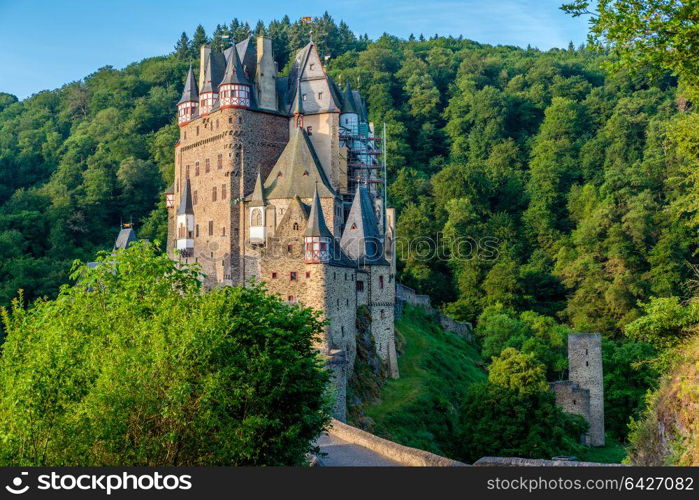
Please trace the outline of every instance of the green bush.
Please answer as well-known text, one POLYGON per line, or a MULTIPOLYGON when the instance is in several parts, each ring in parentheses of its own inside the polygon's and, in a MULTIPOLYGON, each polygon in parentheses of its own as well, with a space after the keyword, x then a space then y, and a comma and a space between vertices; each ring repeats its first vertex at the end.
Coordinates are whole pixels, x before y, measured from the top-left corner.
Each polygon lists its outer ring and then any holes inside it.
POLYGON ((456 441, 458 448, 456 457, 469 463, 485 456, 506 456, 550 459, 553 455, 573 454, 580 449, 579 438, 587 429, 587 424, 582 417, 565 413, 555 405, 555 395, 550 391, 519 393, 491 383, 479 383, 471 386, 464 397, 459 414, 460 419, 456 441))
POLYGON ((25 309, 19 298, 3 315, 7 336, 0 362, 0 465, 32 466, 115 465, 121 466, 210 465, 301 465, 316 436, 328 422, 327 375, 311 345, 322 326, 315 313, 305 308, 291 307, 268 295, 261 286, 217 289, 203 294, 196 269, 177 265, 149 244, 140 244, 114 255, 104 254, 95 269, 75 267, 75 286, 63 286, 56 300, 42 300, 25 309))

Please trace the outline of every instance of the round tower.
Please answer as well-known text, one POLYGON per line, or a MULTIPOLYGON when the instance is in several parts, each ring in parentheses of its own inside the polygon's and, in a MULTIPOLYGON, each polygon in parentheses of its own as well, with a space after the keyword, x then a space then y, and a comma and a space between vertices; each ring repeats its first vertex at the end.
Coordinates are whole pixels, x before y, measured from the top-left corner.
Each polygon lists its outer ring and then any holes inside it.
POLYGON ((306 264, 327 263, 330 261, 331 251, 331 244, 333 237, 326 225, 322 211, 317 189, 316 187, 314 194, 306 230, 304 234, 304 260, 306 264))
POLYGON ((191 65, 190 65, 183 92, 180 100, 177 105, 178 111, 178 123, 181 128, 188 123, 197 115, 199 102, 197 85, 193 73, 191 65))
POLYGON ((230 108, 250 108, 250 102, 251 86, 239 59, 235 45, 229 49, 230 52, 227 59, 226 70, 223 78, 219 86, 219 100, 221 109, 230 108))

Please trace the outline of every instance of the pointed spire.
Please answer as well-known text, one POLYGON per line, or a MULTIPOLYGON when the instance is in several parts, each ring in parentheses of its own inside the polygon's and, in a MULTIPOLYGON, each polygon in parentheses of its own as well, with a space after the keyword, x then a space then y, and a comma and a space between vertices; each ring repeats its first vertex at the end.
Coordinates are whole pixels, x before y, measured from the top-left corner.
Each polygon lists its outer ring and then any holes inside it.
POLYGON ((186 178, 184 188, 182 191, 181 197, 177 212, 178 215, 194 215, 193 207, 190 182, 189 178, 186 178))
POLYGON ((265 206, 265 201, 262 180, 260 172, 258 170, 256 181, 252 195, 250 199, 250 206, 265 206))
POLYGON ((191 64, 190 64, 182 96, 178 104, 181 104, 185 102, 198 102, 198 93, 196 80, 195 80, 191 64))
POLYGON ((302 120, 300 120, 300 127, 298 117, 303 116, 304 112, 303 105, 303 98, 301 90, 301 80, 299 75, 297 82, 297 86, 296 98, 292 110, 292 114, 297 118, 296 122, 297 128, 302 127, 302 120))
POLYGON ((379 230, 373 203, 368 190, 365 186, 358 186, 346 221, 345 228, 340 243, 343 250, 352 258, 366 264, 384 263, 382 239, 379 230))
POLYGON ((309 237, 322 237, 333 238, 333 237, 326 225, 317 189, 317 186, 314 192, 313 199, 306 229, 304 236, 309 237))
POLYGON ((238 84, 249 85, 249 82, 242 67, 237 51, 234 47, 230 52, 227 60, 226 69, 221 84, 238 84))
POLYGON ((349 79, 346 81, 346 86, 342 96, 344 105, 342 111, 344 113, 351 113, 358 114, 354 97, 353 93, 351 89, 349 79))
POLYGON ((203 79, 204 83, 200 92, 203 93, 209 92, 213 92, 212 80, 213 76, 213 69, 212 54, 210 53, 207 58, 205 66, 204 78, 203 79))

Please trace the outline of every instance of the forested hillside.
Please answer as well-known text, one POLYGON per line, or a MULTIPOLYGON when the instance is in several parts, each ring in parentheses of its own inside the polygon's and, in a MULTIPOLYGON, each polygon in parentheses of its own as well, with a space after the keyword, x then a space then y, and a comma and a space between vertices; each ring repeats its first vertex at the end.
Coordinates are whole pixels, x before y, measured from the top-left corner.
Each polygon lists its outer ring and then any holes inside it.
POLYGON ((375 41, 353 34, 345 23, 337 24, 327 14, 308 25, 283 19, 251 28, 237 20, 219 27, 210 40, 200 26, 190 38, 183 32, 172 54, 151 58, 118 70, 109 66, 57 90, 42 92, 22 101, 0 93, 0 304, 7 304, 21 287, 27 299, 54 294, 67 277, 72 259, 86 259, 112 245, 121 220, 133 220, 141 236, 164 240, 165 210, 161 193, 172 178, 173 147, 178 135, 174 112, 187 68, 203 42, 222 47, 225 33, 239 40, 251 33, 271 37, 280 68, 287 70, 292 53, 307 43, 310 29, 322 55, 329 56, 328 71, 339 83, 348 81, 366 97, 371 121, 388 124, 389 203, 398 209, 398 236, 404 241, 436 242, 428 257, 399 244, 399 280, 434 298, 454 319, 476 321, 486 360, 501 355, 508 346, 535 357, 552 380, 565 372, 564 338, 569 329, 601 332, 606 336, 605 359, 608 430, 620 440, 626 436, 628 419, 642 407, 645 392, 657 381, 657 365, 649 364, 658 347, 645 331, 632 337, 625 334, 626 326, 653 309, 652 296, 681 302, 691 296, 697 245, 697 144, 690 132, 696 119, 690 102, 669 74, 646 76, 602 69, 606 56, 582 46, 548 50, 484 45, 470 40, 416 35, 404 40, 386 34, 375 41), (469 241, 472 254, 455 251, 455 241, 469 241))

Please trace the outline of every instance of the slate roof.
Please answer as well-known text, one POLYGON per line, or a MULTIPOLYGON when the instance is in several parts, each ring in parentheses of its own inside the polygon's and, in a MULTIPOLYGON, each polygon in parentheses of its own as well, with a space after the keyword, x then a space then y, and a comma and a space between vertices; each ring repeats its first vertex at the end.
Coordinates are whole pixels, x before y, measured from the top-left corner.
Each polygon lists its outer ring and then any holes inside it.
POLYGON ((370 264, 386 265, 383 249, 382 236, 379 231, 373 203, 367 188, 363 186, 359 186, 355 194, 345 226, 340 244, 349 257, 356 260, 361 264, 370 264))
POLYGON ((304 236, 311 237, 324 237, 333 239, 334 237, 327 227, 320 202, 317 189, 313 193, 313 199, 311 204, 311 208, 304 236))
POLYGON ((243 69, 239 59, 237 50, 230 50, 228 52, 226 69, 220 84, 239 84, 250 85, 250 83, 243 71, 243 69))
POLYGON ((137 236, 135 232, 131 226, 121 228, 115 243, 114 250, 120 250, 128 248, 132 242, 137 241, 137 236))
POLYGON ((191 192, 191 187, 189 177, 185 181, 184 187, 182 191, 181 196, 180 202, 177 210, 177 214, 180 215, 186 214, 190 215, 194 214, 193 210, 193 206, 191 192))
POLYGON ((261 206, 265 205, 265 199, 262 180, 260 172, 258 170, 256 181, 253 192, 249 198, 250 206, 261 206))
POLYGON ((344 113, 350 113, 359 114, 351 88, 348 80, 346 84, 346 87, 342 95, 343 102, 342 111, 344 113))
POLYGON ((264 195, 266 199, 289 199, 297 195, 302 198, 311 199, 316 188, 320 197, 336 197, 337 195, 327 178, 315 151, 305 130, 298 128, 292 131, 289 141, 277 161, 264 184, 264 195))
POLYGON ((181 98, 178 103, 179 104, 192 101, 197 102, 199 98, 198 95, 197 84, 193 72, 191 65, 190 65, 183 91, 181 98))

